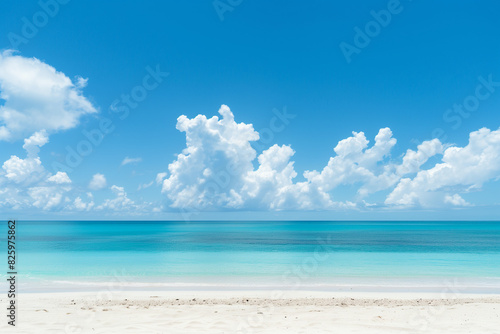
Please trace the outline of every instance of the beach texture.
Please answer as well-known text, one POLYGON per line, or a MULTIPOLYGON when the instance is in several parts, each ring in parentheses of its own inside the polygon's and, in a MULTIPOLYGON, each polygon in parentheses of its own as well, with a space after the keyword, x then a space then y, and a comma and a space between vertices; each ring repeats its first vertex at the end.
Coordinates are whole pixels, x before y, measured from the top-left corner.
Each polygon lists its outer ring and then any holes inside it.
MULTIPOLYGON (((156 292, 152 291, 132 292, 107 292, 101 293, 33 293, 19 295, 17 325, 15 329, 7 325, 5 319, 0 325, 1 333, 210 333, 500 333, 500 295, 465 295, 441 296, 437 294, 395 293, 338 293, 295 291, 280 294, 280 298, 274 298, 272 291, 210 291, 156 292)), ((7 299, 1 298, 0 305, 6 305, 7 299)))

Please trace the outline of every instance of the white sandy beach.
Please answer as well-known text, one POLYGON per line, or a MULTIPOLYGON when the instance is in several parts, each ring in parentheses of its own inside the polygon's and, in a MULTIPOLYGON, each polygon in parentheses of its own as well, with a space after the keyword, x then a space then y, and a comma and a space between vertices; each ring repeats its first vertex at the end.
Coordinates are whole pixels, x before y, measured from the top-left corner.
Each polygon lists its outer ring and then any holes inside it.
MULTIPOLYGON (((122 292, 81 293, 31 293, 21 294, 18 300, 18 315, 16 329, 8 325, 5 319, 0 325, 0 333, 183 333, 399 333, 500 333, 500 295, 449 295, 413 293, 343 293, 298 291, 274 293, 270 291, 163 291, 122 292)), ((8 298, 2 297, 0 303, 5 311, 8 298)))

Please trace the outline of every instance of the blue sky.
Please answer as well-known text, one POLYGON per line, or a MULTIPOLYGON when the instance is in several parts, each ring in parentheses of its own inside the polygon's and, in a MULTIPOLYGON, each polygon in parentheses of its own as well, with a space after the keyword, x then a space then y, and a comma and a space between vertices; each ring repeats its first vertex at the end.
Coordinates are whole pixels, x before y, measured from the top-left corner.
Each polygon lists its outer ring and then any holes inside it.
POLYGON ((283 1, 198 1, 71 1, 66 3, 50 1, 14 3, 0 3, 0 50, 16 49, 15 53, 4 52, 4 62, 13 57, 19 62, 20 71, 11 73, 4 65, 0 93, 9 95, 0 124, 5 124, 5 110, 9 103, 22 109, 36 92, 25 92, 16 99, 12 76, 22 76, 23 66, 33 57, 72 80, 66 92, 78 92, 84 101, 61 101, 74 120, 57 126, 47 120, 13 130, 0 141, 0 162, 27 158, 23 140, 42 130, 47 130, 38 140, 39 158, 44 168, 37 181, 15 178, 4 167, 2 172, 0 210, 16 217, 75 219, 124 218, 135 216, 146 219, 182 219, 177 211, 192 212, 193 219, 240 219, 243 212, 252 219, 448 219, 465 218, 496 219, 500 211, 498 197, 498 142, 500 87, 484 87, 487 81, 500 82, 500 50, 497 17, 499 6, 495 1, 357 1, 338 3, 315 1, 310 3, 283 1), (362 150, 371 148, 380 129, 390 128, 392 138, 398 139, 375 162, 352 154, 336 161, 321 176, 306 178, 304 171, 323 171, 330 159, 339 155, 332 150, 343 139, 365 142, 351 132, 363 133, 368 143, 362 150), (71 182, 56 183, 65 189, 56 189, 46 180, 57 173, 52 167, 55 162, 64 163, 68 146, 74 149, 86 138, 81 132, 96 130, 104 119, 109 119, 113 128, 74 169, 64 171, 71 182), (251 124, 262 139, 256 143, 239 132, 198 119, 196 115, 217 116, 221 105, 228 105, 237 123, 251 124), (147 81, 154 87, 126 116, 110 106, 124 95, 140 92, 146 75, 157 70, 164 73, 159 82, 147 81), (201 186, 182 193, 196 182, 210 183, 229 160, 242 164, 230 181, 208 198, 201 186), (436 138, 432 154, 417 162, 418 168, 402 174, 388 171, 402 164, 408 148, 418 154, 417 144, 436 138), (174 174, 169 167, 186 146, 186 134, 201 141, 195 147, 201 155, 185 154, 189 160, 174 174), (373 10, 379 17, 391 12, 389 23, 370 25, 379 31, 368 31, 369 44, 356 46, 357 27, 364 33, 374 19, 373 10), (453 180, 424 185, 420 180, 431 176, 444 180, 433 168, 443 163, 452 169, 453 180), (475 144, 456 156, 443 160, 449 147, 467 148, 470 135, 485 127, 491 131, 478 134, 475 144), (279 145, 268 154, 284 160, 265 165, 257 157, 275 144, 279 145), (226 133, 225 141, 245 143, 224 146, 209 135, 212 130, 226 133), (471 112, 455 113, 453 105, 477 101, 471 112), (344 43, 358 48, 347 60, 340 46, 344 43), (178 116, 185 114, 187 133, 176 130, 178 116), (89 188, 89 184, 97 173, 107 181, 89 188), (486 162, 469 163, 474 156, 488 155, 486 162), (277 115, 294 115, 274 127, 277 115), (26 35, 26 25, 35 23, 36 31, 26 35), (77 197, 85 204, 93 203, 92 207, 74 204, 77 197), (293 161, 293 173, 282 167, 293 161), (478 85, 483 85, 479 92, 487 98, 476 98, 478 85), (156 183, 158 173, 165 173, 163 177, 156 183), (359 195, 368 186, 368 195, 359 195), (126 158, 137 160, 122 164, 126 158))

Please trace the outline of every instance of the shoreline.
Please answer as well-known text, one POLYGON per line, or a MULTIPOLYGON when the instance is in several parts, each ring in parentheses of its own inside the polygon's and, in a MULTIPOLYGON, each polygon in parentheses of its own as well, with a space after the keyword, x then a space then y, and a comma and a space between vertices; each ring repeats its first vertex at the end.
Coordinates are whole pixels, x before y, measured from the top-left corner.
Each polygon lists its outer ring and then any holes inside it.
POLYGON ((18 288, 19 294, 39 294, 70 293, 81 294, 96 293, 104 291, 114 291, 126 293, 156 292, 169 293, 196 292, 202 293, 207 292, 219 292, 223 293, 244 292, 252 293, 255 292, 266 292, 269 294, 275 291, 279 291, 283 293, 305 293, 336 294, 362 294, 375 295, 380 294, 399 295, 411 294, 432 295, 453 295, 476 296, 500 296, 500 289, 479 288, 477 287, 458 288, 441 286, 431 287, 379 287, 375 286, 355 287, 310 287, 296 288, 275 286, 257 287, 250 286, 246 287, 242 286, 187 286, 183 287, 169 286, 162 287, 145 285, 140 287, 136 286, 118 286, 110 284, 104 284, 95 286, 81 287, 51 287, 47 288, 33 287, 29 288, 23 287, 18 288))
MULTIPOLYGON (((327 293, 378 293, 443 293, 500 295, 500 277, 429 277, 411 278, 389 277, 384 278, 352 277, 333 277, 328 281, 324 279, 316 280, 311 278, 291 280, 285 283, 276 278, 236 278, 220 277, 216 279, 198 278, 199 279, 187 278, 176 280, 169 278, 159 279, 161 278, 137 279, 137 277, 114 276, 110 277, 78 277, 38 279, 19 277, 18 291, 22 293, 83 292, 92 292, 105 290, 120 291, 212 291, 268 291, 279 290, 292 292, 297 291, 315 291, 327 293)), ((0 289, 8 288, 3 279, 0 283, 0 289)))
MULTIPOLYGON (((196 290, 161 290, 149 289, 147 290, 119 290, 65 291, 23 292, 17 293, 21 298, 25 296, 29 298, 33 298, 37 296, 43 296, 84 298, 105 299, 104 296, 111 300, 129 296, 136 298, 145 296, 149 298, 152 296, 165 299, 165 300, 180 299, 187 300, 191 298, 201 298, 217 300, 225 300, 235 298, 242 298, 246 297, 263 300, 302 299, 340 299, 345 298, 370 299, 377 300, 381 299, 392 300, 463 300, 467 299, 474 300, 492 300, 500 303, 500 293, 479 293, 439 292, 381 291, 335 291, 313 290, 288 290, 284 289, 264 290, 249 289, 247 290, 208 290, 204 289, 196 290)), ((6 298, 2 296, 0 302, 5 302, 6 298)))

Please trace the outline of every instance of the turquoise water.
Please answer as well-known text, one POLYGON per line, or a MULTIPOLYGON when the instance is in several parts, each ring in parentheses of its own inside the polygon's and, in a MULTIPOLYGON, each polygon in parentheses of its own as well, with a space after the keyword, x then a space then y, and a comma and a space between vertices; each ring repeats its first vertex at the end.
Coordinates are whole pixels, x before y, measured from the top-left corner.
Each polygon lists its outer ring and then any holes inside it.
MULTIPOLYGON (((436 286, 452 279, 462 283, 453 283, 485 290, 500 289, 500 222, 193 222, 123 222, 103 221, 81 222, 34 222, 22 221, 17 224, 18 271, 23 284, 79 285, 117 280, 137 287, 146 285, 171 287, 192 286, 291 286, 295 287, 390 286, 436 286)), ((6 249, 5 238, 1 238, 1 249, 6 249)), ((1 235, 6 235, 6 226, 2 226, 1 235)))

